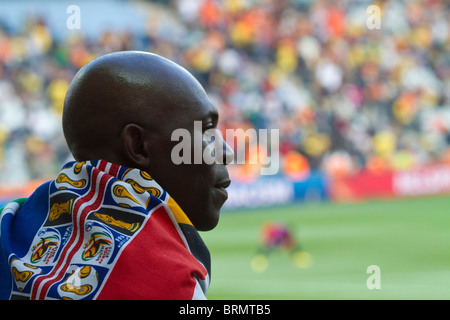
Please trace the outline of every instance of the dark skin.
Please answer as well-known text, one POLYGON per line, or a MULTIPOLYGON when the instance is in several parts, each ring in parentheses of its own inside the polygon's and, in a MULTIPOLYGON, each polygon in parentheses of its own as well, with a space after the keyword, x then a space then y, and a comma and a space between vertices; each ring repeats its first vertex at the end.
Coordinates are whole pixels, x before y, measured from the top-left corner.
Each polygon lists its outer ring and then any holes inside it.
MULTIPOLYGON (((197 80, 188 72, 178 65, 160 56, 144 52, 128 51, 106 55, 92 61, 78 72, 68 90, 64 104, 63 121, 64 136, 75 159, 79 161, 102 159, 121 165, 140 169, 147 172, 171 195, 184 211, 198 231, 207 231, 213 229, 219 221, 220 210, 227 198, 226 188, 230 183, 226 164, 232 157, 232 151, 222 139, 224 150, 222 163, 204 164, 174 164, 171 158, 171 151, 180 141, 171 141, 172 132, 179 128, 187 129, 193 138, 194 130, 194 121, 202 121, 202 131, 218 127, 218 112, 197 80)), ((204 149, 208 142, 203 140, 202 144, 204 149)))

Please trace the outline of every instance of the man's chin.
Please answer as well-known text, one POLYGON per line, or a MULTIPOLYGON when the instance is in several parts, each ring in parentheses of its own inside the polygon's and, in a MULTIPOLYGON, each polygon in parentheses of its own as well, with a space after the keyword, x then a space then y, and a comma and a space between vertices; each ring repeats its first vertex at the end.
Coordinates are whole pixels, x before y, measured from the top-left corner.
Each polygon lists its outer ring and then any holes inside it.
POLYGON ((196 222, 196 224, 193 220, 192 222, 197 231, 202 231, 204 232, 213 230, 218 224, 220 216, 220 209, 218 210, 214 210, 214 212, 210 212, 207 217, 206 217, 200 221, 196 222))

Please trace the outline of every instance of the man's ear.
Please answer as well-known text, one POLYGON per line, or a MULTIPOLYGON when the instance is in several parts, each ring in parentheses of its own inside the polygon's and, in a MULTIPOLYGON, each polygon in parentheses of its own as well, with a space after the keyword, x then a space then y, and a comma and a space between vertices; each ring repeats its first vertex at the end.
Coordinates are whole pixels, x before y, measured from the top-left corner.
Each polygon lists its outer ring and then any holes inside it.
POLYGON ((136 124, 127 124, 123 129, 121 135, 122 144, 125 156, 130 165, 136 168, 145 168, 148 166, 150 153, 148 147, 148 141, 146 140, 145 129, 140 126, 136 124))

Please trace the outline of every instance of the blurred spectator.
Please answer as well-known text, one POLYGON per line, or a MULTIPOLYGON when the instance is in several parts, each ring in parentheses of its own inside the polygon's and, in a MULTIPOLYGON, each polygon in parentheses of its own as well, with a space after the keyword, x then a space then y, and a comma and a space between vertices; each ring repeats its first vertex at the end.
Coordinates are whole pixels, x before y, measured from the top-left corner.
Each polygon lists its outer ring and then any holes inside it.
MULTIPOLYGON (((70 156, 61 133, 60 121, 63 98, 71 78, 80 67, 96 56, 116 50, 142 50, 161 54, 187 67, 204 85, 219 109, 222 129, 233 128, 280 129, 280 154, 287 159, 283 165, 291 176, 303 177, 311 170, 324 170, 332 174, 350 174, 360 170, 401 170, 437 161, 448 161, 450 151, 450 117, 447 110, 450 105, 450 25, 448 21, 450 6, 445 0, 380 1, 382 16, 381 29, 369 30, 366 25, 368 1, 250 0, 174 0, 169 2, 147 1, 150 9, 155 5, 166 14, 164 18, 153 16, 148 21, 148 28, 137 33, 106 31, 98 39, 88 39, 82 32, 56 39, 43 18, 30 17, 25 23, 24 30, 11 32, 7 26, 0 27, 0 182, 6 183, 51 177, 70 156), (301 171, 296 175, 293 171, 296 167, 301 171)), ((230 170, 237 175, 241 170, 230 170)))

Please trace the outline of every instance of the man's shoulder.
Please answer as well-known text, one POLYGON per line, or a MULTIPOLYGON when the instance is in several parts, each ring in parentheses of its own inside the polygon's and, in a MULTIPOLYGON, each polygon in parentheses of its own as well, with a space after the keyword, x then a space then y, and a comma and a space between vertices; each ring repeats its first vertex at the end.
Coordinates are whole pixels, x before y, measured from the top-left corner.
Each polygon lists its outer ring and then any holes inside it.
POLYGON ((10 207, 13 206, 17 207, 17 204, 19 208, 23 206, 23 204, 29 199, 26 197, 21 197, 23 198, 18 198, 10 201, 4 205, 5 206, 0 207, 0 217, 1 215, 5 209, 10 207))

